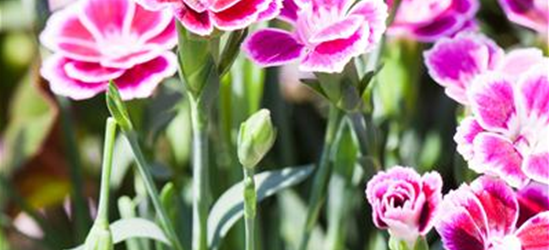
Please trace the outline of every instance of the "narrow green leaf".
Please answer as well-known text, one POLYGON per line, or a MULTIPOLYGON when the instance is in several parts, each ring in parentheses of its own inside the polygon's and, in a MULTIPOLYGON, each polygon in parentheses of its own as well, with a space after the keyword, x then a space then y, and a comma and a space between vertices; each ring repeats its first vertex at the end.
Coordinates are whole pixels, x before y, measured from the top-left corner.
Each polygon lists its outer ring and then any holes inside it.
MULTIPOLYGON (((217 201, 214 205, 210 213, 208 220, 208 245, 210 249, 218 249, 222 239, 228 232, 233 225, 243 216, 244 210, 243 192, 244 184, 240 182, 226 191, 217 201)), ((254 176, 255 184, 256 182, 257 201, 259 202, 268 197, 288 187, 298 184, 311 174, 313 170, 313 165, 307 166, 281 169, 281 170, 263 172, 254 176)))
POLYGON ((235 31, 231 32, 231 33, 225 46, 223 52, 221 56, 221 60, 219 64, 218 70, 220 78, 224 75, 230 70, 231 66, 236 59, 240 51, 240 47, 244 39, 248 33, 248 28, 243 29, 235 31))
POLYGON ((305 78, 303 78, 299 80, 307 86, 311 88, 316 92, 322 96, 329 100, 329 98, 327 94, 324 91, 319 80, 315 79, 305 78))
MULTIPOLYGON (((145 238, 155 240, 163 243, 167 245, 171 245, 169 241, 159 226, 152 222, 148 220, 137 218, 133 218, 129 219, 122 219, 115 222, 110 225, 110 229, 112 234, 113 239, 113 243, 116 244, 132 238, 145 238)), ((82 245, 70 250, 84 250, 84 246, 82 245)))

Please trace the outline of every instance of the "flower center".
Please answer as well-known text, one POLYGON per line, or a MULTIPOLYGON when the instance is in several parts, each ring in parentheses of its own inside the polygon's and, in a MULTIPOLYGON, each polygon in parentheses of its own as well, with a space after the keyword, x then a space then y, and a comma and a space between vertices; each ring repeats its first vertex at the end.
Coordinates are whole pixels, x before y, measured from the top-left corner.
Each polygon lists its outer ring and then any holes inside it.
POLYGON ((514 235, 509 235, 502 238, 495 238, 490 241, 488 246, 488 250, 521 250, 522 248, 520 240, 514 235))
POLYGON ((123 34, 120 32, 112 32, 106 36, 105 40, 99 43, 102 54, 108 57, 115 58, 122 57, 130 54, 139 50, 142 45, 138 40, 138 37, 133 35, 123 34))

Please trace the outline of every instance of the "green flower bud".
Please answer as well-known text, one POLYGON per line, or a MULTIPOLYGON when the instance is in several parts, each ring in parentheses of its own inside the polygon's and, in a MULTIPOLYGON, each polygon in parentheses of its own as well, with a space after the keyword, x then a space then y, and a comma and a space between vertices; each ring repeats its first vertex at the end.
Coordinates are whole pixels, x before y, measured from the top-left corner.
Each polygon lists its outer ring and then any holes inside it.
POLYGON ((247 168, 253 168, 258 164, 273 145, 276 137, 276 131, 271 121, 270 113, 267 109, 262 109, 248 118, 245 122, 241 124, 238 137, 238 157, 241 164, 247 168))
POLYGON ((89 233, 86 239, 83 250, 113 250, 114 248, 113 237, 108 225, 101 226, 96 224, 92 228, 89 233))

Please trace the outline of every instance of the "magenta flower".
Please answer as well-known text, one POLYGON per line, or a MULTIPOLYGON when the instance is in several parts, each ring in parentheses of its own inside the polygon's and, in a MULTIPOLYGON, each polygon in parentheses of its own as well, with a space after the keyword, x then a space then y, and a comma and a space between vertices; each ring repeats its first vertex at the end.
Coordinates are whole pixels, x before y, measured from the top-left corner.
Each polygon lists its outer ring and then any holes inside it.
POLYGON ((385 30, 385 20, 387 16, 387 8, 383 0, 364 0, 354 4, 354 0, 285 0, 281 18, 293 25, 295 31, 289 32, 279 29, 265 29, 255 32, 244 42, 243 49, 250 58, 261 66, 279 66, 296 60, 300 62, 299 70, 309 72, 324 72, 328 73, 341 72, 346 64, 353 58, 370 50, 380 39, 382 34, 385 30))
POLYGON ((533 67, 518 77, 492 72, 476 77, 468 93, 472 112, 472 116, 465 119, 458 129, 455 139, 458 144, 458 150, 469 162, 469 166, 475 171, 501 177, 513 187, 522 187, 531 180, 549 184, 549 97, 549 76, 547 72, 549 61, 545 61, 533 67))
MULTIPOLYGON (((474 17, 479 8, 479 0, 402 0, 392 25, 388 28, 388 34, 409 37, 416 40, 424 42, 433 42, 443 37, 451 36, 462 30, 468 30, 471 26, 475 26, 474 17)), ((388 0, 389 6, 393 6, 393 0, 388 0)))
POLYGON ((523 26, 530 28, 542 34, 548 35, 549 29, 549 4, 547 0, 498 0, 501 6, 505 12, 508 18, 512 21, 523 26))
POLYGON ((175 27, 169 12, 152 12, 144 9, 130 0, 81 0, 53 14, 47 23, 45 29, 40 36, 41 43, 55 53, 42 63, 41 75, 49 81, 51 89, 54 93, 78 100, 90 98, 106 90, 109 80, 114 80, 119 88, 123 99, 143 98, 150 96, 156 87, 164 78, 172 76, 177 71, 177 60, 175 55, 169 50, 175 46, 177 42, 175 27))
POLYGON ((484 175, 469 185, 462 185, 459 189, 452 191, 445 196, 438 213, 435 227, 442 239, 445 249, 450 250, 544 250, 549 249, 549 212, 544 212, 537 214, 517 228, 517 221, 519 213, 519 206, 514 191, 501 180, 484 175))
POLYGON ((435 213, 442 198, 441 192, 442 184, 442 180, 439 174, 435 172, 428 173, 421 176, 412 169, 398 166, 392 168, 386 172, 379 173, 368 182, 366 192, 367 199, 372 207, 372 213, 374 224, 381 229, 388 229, 392 236, 406 241, 412 246, 419 235, 425 235, 430 231, 433 226, 435 213))
POLYGON ((245 28, 252 23, 271 19, 279 15, 282 4, 282 0, 135 0, 141 3, 147 8, 151 10, 157 10, 165 8, 170 8, 176 16, 187 29, 193 33, 203 36, 211 34, 215 28, 224 31, 231 31, 245 28))
POLYGON ((482 35, 463 32, 458 34, 453 38, 442 38, 429 50, 424 53, 425 61, 427 67, 430 75, 437 83, 444 87, 447 95, 458 102, 465 105, 470 104, 467 95, 467 90, 471 85, 476 76, 489 72, 499 72, 513 78, 531 67, 545 60, 541 51, 537 49, 518 49, 505 54, 503 50, 498 46, 493 41, 482 35))

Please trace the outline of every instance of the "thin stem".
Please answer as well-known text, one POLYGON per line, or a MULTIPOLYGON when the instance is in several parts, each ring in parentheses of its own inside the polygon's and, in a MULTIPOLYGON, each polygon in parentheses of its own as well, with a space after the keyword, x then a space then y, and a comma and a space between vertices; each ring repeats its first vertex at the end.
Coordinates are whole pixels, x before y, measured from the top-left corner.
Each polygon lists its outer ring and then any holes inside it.
POLYGON ((204 107, 189 93, 191 104, 191 114, 193 137, 193 158, 192 156, 193 169, 193 250, 207 250, 207 220, 209 205, 209 191, 208 138, 207 134, 208 122, 208 109, 204 107))
POLYGON ((254 174, 254 170, 251 168, 244 167, 244 191, 245 223, 246 245, 246 250, 255 250, 255 238, 254 229, 256 213, 257 200, 255 187, 254 174))
POLYGON ((117 126, 116 121, 112 118, 108 118, 106 124, 105 138, 104 145, 102 168, 101 184, 97 217, 95 223, 96 225, 108 227, 108 216, 110 188, 110 178, 112 170, 112 163, 115 140, 116 130, 117 126))
POLYGON ((331 103, 327 130, 325 136, 324 145, 321 158, 313 181, 312 192, 307 212, 307 216, 305 226, 301 240, 299 250, 306 250, 308 243, 312 231, 318 219, 320 210, 325 199, 329 179, 332 169, 330 155, 331 157, 332 146, 339 126, 343 117, 343 112, 332 104, 331 103))
POLYGON ((76 240, 79 242, 85 239, 91 220, 90 213, 86 202, 84 198, 83 189, 83 180, 81 163, 73 124, 70 118, 70 101, 64 97, 59 96, 57 97, 60 107, 60 115, 65 142, 65 147, 68 151, 69 168, 69 172, 72 185, 71 194, 72 202, 74 205, 74 211, 76 226, 76 240))
POLYGON ((155 185, 147 163, 144 156, 138 143, 136 131, 130 130, 132 131, 124 131, 125 136, 129 142, 137 162, 137 167, 145 185, 147 191, 151 199, 159 218, 159 220, 171 243, 172 247, 176 250, 182 250, 184 249, 178 238, 173 225, 168 216, 166 211, 162 205, 159 198, 159 193, 155 185))

